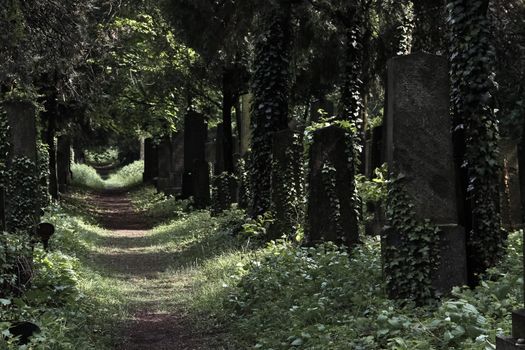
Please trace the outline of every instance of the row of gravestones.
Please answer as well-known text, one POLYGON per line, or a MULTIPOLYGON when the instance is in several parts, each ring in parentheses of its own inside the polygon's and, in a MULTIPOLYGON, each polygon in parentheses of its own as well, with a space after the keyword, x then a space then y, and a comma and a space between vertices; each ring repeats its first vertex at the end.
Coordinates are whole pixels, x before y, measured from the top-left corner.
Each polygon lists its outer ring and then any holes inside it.
MULTIPOLYGON (((196 206, 202 208, 208 206, 211 200, 211 178, 215 175, 220 175, 224 170, 224 155, 223 140, 224 136, 222 124, 208 130, 208 124, 205 116, 195 111, 189 111, 185 117, 183 130, 169 136, 165 136, 158 141, 150 138, 144 140, 144 172, 143 179, 145 183, 153 183, 159 192, 180 196, 183 200, 192 197, 196 206)), ((240 119, 241 137, 240 142, 235 136, 233 154, 238 158, 246 155, 249 145, 249 96, 244 96, 243 111, 240 119)), ((232 189, 233 195, 237 196, 236 189, 232 189)))
MULTIPOLYGON (((383 127, 374 129, 368 144, 365 160, 365 171, 369 174, 384 161, 388 164, 390 173, 401 185, 413 208, 415 219, 419 222, 429 222, 438 229, 439 239, 437 267, 433 273, 431 283, 437 294, 446 294, 455 286, 467 285, 467 262, 466 233, 460 223, 450 117, 448 63, 443 57, 421 53, 392 59, 388 65, 386 112, 383 127)), ((349 154, 346 131, 337 126, 331 126, 314 131, 311 147, 308 180, 308 207, 306 230, 310 242, 333 241, 351 246, 359 241, 358 227, 355 215, 347 215, 353 212, 352 188, 351 181, 353 169, 348 161, 349 154), (328 172, 333 172, 333 191, 327 191, 326 177, 328 172), (344 214, 334 219, 334 210, 338 210, 344 214)), ((202 199, 203 206, 209 198, 209 170, 206 154, 215 154, 215 163, 221 158, 220 149, 211 147, 206 153, 206 127, 204 117, 190 113, 186 118, 184 136, 178 135, 167 141, 165 149, 184 159, 178 161, 179 167, 167 166, 172 172, 158 173, 157 185, 160 189, 173 184, 172 178, 180 179, 183 195, 202 199), (183 137, 184 152, 173 152, 174 145, 183 137)), ((519 175, 520 158, 515 145, 504 144, 503 148, 502 205, 504 224, 509 227, 518 227, 521 222, 522 204, 519 193, 525 182, 519 175)), ((524 311, 516 311, 513 316, 513 338, 498 338, 498 349, 517 349, 518 338, 525 338, 524 311)), ((393 252, 402 245, 405 238, 402 233, 388 227, 388 223, 383 220, 377 226, 381 228, 383 252, 393 252)), ((274 144, 284 146, 274 147, 274 157, 286 161, 287 154, 286 150, 292 143, 292 132, 277 133, 274 137, 274 144)), ((155 173, 146 167, 145 178, 152 179, 155 173)), ((163 164, 170 157, 158 155, 158 165, 163 164)), ((216 134, 216 140, 220 140, 220 128, 216 134)), ((389 256, 385 253, 382 260, 388 260, 389 256)), ((159 144, 157 152, 164 148, 159 144)))

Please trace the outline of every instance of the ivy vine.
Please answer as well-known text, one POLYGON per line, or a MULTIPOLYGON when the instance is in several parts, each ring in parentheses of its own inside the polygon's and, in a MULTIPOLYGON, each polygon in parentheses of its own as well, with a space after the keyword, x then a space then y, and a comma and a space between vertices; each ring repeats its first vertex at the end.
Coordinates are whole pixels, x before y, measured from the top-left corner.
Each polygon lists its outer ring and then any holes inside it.
POLYGON ((301 172, 302 168, 302 159, 303 149, 298 134, 294 134, 289 146, 285 151, 284 159, 273 159, 272 164, 272 174, 271 185, 272 187, 271 210, 274 220, 269 231, 269 239, 277 239, 283 236, 292 237, 298 229, 303 220, 304 214, 304 208, 302 204, 303 188, 302 176, 301 172))
POLYGON ((290 2, 284 1, 270 1, 263 16, 260 28, 264 28, 256 40, 254 62, 254 69, 252 85, 254 96, 253 111, 251 120, 252 128, 252 138, 250 164, 252 177, 251 181, 252 187, 252 212, 254 216, 260 215, 269 210, 271 205, 271 179, 272 149, 272 133, 288 127, 289 66, 290 56, 291 6, 290 2))
POLYGON ((466 196, 465 206, 469 219, 466 223, 469 272, 470 283, 473 284, 479 275, 498 262, 504 250, 505 235, 500 226, 500 215, 498 203, 499 194, 498 183, 500 168, 498 143, 499 139, 498 120, 491 105, 492 93, 496 86, 493 73, 495 53, 490 41, 489 22, 487 18, 487 2, 481 1, 449 0, 447 4, 450 33, 450 73, 452 86, 451 97, 453 112, 453 127, 459 168, 463 178, 462 188, 466 196))
POLYGON ((383 244, 384 262, 384 271, 387 288, 390 296, 395 298, 414 301, 418 304, 428 303, 434 299, 435 291, 432 285, 433 275, 438 266, 439 258, 439 229, 427 220, 423 222, 417 220, 410 197, 403 188, 402 178, 388 180, 387 185, 386 215, 388 227, 383 233, 382 239, 387 244, 383 244))

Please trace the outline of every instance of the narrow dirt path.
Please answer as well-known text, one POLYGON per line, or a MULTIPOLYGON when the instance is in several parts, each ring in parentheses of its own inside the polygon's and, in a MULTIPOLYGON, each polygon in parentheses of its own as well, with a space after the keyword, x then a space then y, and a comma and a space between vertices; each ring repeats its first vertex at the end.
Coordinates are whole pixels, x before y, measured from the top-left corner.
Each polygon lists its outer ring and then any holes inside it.
POLYGON ((176 252, 164 251, 155 248, 154 241, 150 239, 152 224, 142 215, 136 212, 125 193, 116 191, 93 194, 89 200, 96 211, 101 223, 110 233, 102 244, 105 248, 92 259, 109 275, 123 284, 132 286, 125 295, 132 319, 123 321, 120 332, 121 336, 115 349, 124 350, 149 349, 168 350, 216 349, 208 346, 208 336, 198 333, 181 305, 177 305, 176 295, 181 289, 188 288, 184 281, 177 280, 175 275, 166 270, 176 259, 176 252))

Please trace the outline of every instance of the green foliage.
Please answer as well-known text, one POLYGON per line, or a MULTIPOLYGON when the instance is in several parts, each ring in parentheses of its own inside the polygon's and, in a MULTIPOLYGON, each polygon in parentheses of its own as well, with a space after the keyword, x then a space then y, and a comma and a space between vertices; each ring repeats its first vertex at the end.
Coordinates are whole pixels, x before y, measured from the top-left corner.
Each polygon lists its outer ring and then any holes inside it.
POLYGON ((522 276, 521 233, 517 232, 511 237, 507 257, 503 263, 490 271, 479 287, 475 289, 455 289, 453 295, 435 304, 417 308, 412 304, 401 304, 387 298, 381 274, 380 244, 377 239, 366 240, 362 246, 357 247, 349 258, 347 251, 328 244, 312 248, 295 247, 290 243, 271 243, 267 248, 253 252, 245 265, 238 265, 236 275, 225 277, 225 284, 230 286, 237 280, 236 286, 227 287, 226 309, 223 313, 229 313, 238 348, 285 349, 296 347, 307 349, 385 349, 400 350, 453 349, 474 350, 495 348, 493 343, 497 332, 507 331, 510 327, 509 312, 521 306, 522 276))
POLYGON ((44 208, 48 207, 51 203, 51 196, 49 192, 49 177, 50 173, 49 164, 49 146, 42 142, 37 142, 38 162, 39 186, 40 194, 38 204, 40 208, 44 208))
POLYGON ((242 224, 242 229, 240 232, 243 237, 249 239, 258 239, 262 241, 268 236, 268 232, 271 226, 275 221, 273 217, 271 212, 265 212, 264 214, 248 220, 242 224))
POLYGON ((302 164, 303 150, 302 141, 298 134, 294 133, 290 135, 285 135, 288 139, 287 144, 281 146, 286 148, 280 156, 281 159, 274 158, 271 165, 272 169, 271 184, 272 182, 271 197, 271 205, 270 210, 273 215, 274 221, 268 233, 267 239, 277 239, 283 236, 289 237, 293 237, 295 233, 303 224, 305 214, 304 181, 302 164))
POLYGON ((503 251, 505 236, 500 227, 500 216, 498 199, 499 173, 500 169, 498 120, 491 104, 492 92, 496 86, 493 73, 494 51, 490 37, 486 6, 488 2, 479 1, 449 0, 447 7, 449 12, 448 21, 450 28, 450 72, 452 85, 451 100, 453 111, 454 136, 456 140, 457 155, 460 159, 463 176, 463 190, 468 197, 471 221, 466 223, 469 266, 471 277, 484 272, 488 268, 495 265, 500 258, 503 251))
POLYGON ((290 68, 290 48, 291 4, 281 6, 271 1, 262 17, 255 49, 254 64, 254 71, 252 85, 254 96, 253 108, 251 121, 252 131, 250 167, 253 205, 252 211, 254 215, 259 215, 270 209, 271 203, 271 190, 272 156, 272 132, 288 129, 288 107, 290 68))
POLYGON ((86 164, 72 164, 73 179, 72 184, 82 188, 101 190, 106 189, 120 189, 133 187, 142 183, 143 176, 144 162, 142 161, 138 161, 123 167, 113 174, 106 180, 103 180, 94 168, 86 164))
POLYGON ((72 184, 79 187, 86 188, 97 189, 99 190, 105 187, 104 181, 97 172, 94 168, 86 164, 82 164, 74 163, 71 168, 73 175, 72 180, 72 184))
POLYGON ((371 222, 378 217, 380 208, 383 208, 387 197, 387 178, 386 180, 387 168, 385 163, 382 167, 374 170, 374 177, 370 179, 363 175, 359 174, 356 176, 357 192, 363 204, 362 211, 362 218, 364 223, 371 222))
POLYGON ((236 176, 227 172, 224 172, 220 174, 213 177, 212 200, 212 210, 214 214, 219 214, 225 210, 229 209, 234 200, 232 197, 232 190, 236 185, 238 180, 236 176))
POLYGON ((432 302, 435 294, 432 284, 432 277, 439 261, 439 230, 428 221, 419 222, 416 217, 411 199, 403 189, 403 177, 390 180, 387 185, 388 190, 386 204, 386 215, 388 226, 384 232, 383 240, 387 242, 384 248, 384 264, 386 284, 390 295, 394 298, 416 301, 417 305, 432 302))
POLYGON ((159 192, 158 193, 154 187, 144 187, 132 192, 131 193, 131 200, 136 209, 148 217, 158 219, 173 219, 181 216, 191 208, 191 200, 178 200, 173 196, 166 195, 163 193, 159 192))
MULTIPOLYGON (((30 345, 24 349, 41 350, 55 349, 60 350, 84 350, 105 349, 106 335, 100 332, 94 333, 104 316, 99 314, 100 311, 111 312, 107 307, 102 308, 98 298, 86 285, 98 282, 100 277, 90 272, 84 257, 92 243, 87 231, 91 228, 84 220, 58 206, 49 207, 44 220, 55 224, 56 232, 51 241, 52 252, 44 252, 39 245, 35 247, 32 279, 30 288, 22 294, 13 293, 0 295, 0 333, 8 335, 8 329, 13 322, 30 321, 41 328, 41 332, 32 338, 30 345)), ((8 266, 17 265, 17 256, 24 256, 23 251, 31 250, 18 235, 5 235, 0 236, 0 263, 4 266, 6 255, 8 266)), ((22 350, 11 338, 6 341, 0 337, 0 348, 10 350, 22 350)), ((11 274, 1 274, 0 278, 5 282, 13 281, 15 277, 11 274)))
POLYGON ((119 150, 115 147, 110 147, 99 151, 95 150, 86 150, 85 153, 86 161, 92 165, 103 166, 112 165, 117 163, 119 158, 119 150))
POLYGON ((128 188, 140 185, 143 180, 144 165, 144 161, 136 161, 119 169, 116 173, 110 175, 110 176, 105 182, 106 188, 128 188))
POLYGON ((6 213, 6 217, 7 229, 11 232, 19 231, 24 232, 29 236, 36 223, 38 209, 39 211, 38 202, 34 200, 39 198, 39 179, 36 165, 33 161, 26 157, 14 157, 10 162, 7 172, 7 177, 6 200, 9 204, 6 213))

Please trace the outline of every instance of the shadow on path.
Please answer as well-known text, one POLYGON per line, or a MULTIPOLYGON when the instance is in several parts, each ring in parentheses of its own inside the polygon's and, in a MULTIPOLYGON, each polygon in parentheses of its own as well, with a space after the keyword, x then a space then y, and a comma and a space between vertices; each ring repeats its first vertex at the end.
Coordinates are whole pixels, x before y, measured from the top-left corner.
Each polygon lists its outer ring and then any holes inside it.
POLYGON ((90 256, 96 265, 104 269, 108 275, 124 283, 132 283, 135 289, 132 294, 126 297, 132 309, 132 319, 123 321, 121 335, 115 349, 124 350, 153 349, 166 350, 220 349, 224 348, 211 345, 218 334, 202 334, 202 328, 192 324, 192 319, 177 302, 175 290, 187 288, 181 281, 174 280, 175 276, 165 273, 172 266, 181 252, 153 249, 153 242, 148 237, 153 226, 143 215, 135 210, 125 192, 119 191, 108 191, 100 193, 93 193, 88 200, 95 210, 93 214, 97 216, 103 227, 110 231, 109 235, 103 238, 100 245, 101 251, 90 256))

